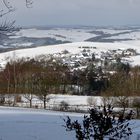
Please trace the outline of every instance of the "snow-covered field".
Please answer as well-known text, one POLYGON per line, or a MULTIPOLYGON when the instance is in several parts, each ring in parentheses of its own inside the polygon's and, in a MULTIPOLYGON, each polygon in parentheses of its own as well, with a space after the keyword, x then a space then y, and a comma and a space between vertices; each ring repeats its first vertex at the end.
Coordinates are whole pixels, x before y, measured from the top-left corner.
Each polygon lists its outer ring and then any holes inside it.
POLYGON ((1 45, 0 48, 6 49, 7 48, 21 48, 26 47, 24 48, 41 46, 57 44, 62 44, 68 42, 81 42, 85 41, 100 42, 105 42, 103 43, 110 42, 123 42, 127 44, 138 45, 140 45, 140 27, 122 27, 118 28, 112 27, 84 27, 81 26, 77 27, 43 27, 45 28, 39 27, 35 27, 25 28, 21 29, 10 36, 7 36, 7 39, 1 41, 0 44, 1 45))
MULTIPOLYGON (((67 95, 55 94, 51 94, 47 96, 48 102, 47 100, 46 106, 47 104, 47 109, 54 110, 59 110, 63 107, 64 107, 63 102, 67 104, 68 106, 68 110, 79 111, 77 110, 81 111, 85 111, 87 112, 87 110, 92 106, 90 105, 95 106, 102 106, 104 105, 102 97, 98 96, 85 96, 79 95, 81 96, 75 95, 67 95), (93 103, 90 103, 91 102, 93 103), (62 107, 61 106, 62 104, 62 107)), ((42 108, 44 107, 43 103, 44 102, 37 97, 35 95, 32 100, 32 107, 42 108)), ((21 99, 22 101, 23 102, 19 102, 18 101, 17 106, 22 107, 29 107, 30 105, 29 100, 27 100, 23 95, 21 99)), ((11 100, 13 100, 12 97, 11 100)))
MULTIPOLYGON (((83 114, 69 113, 60 112, 56 112, 44 110, 26 109, 18 108, 14 108, 0 107, 0 140, 57 140, 76 140, 73 132, 66 132, 64 127, 61 125, 64 125, 63 118, 65 118, 68 114, 72 119, 77 120, 75 119, 81 120, 83 114)), ((131 122, 131 126, 133 129, 133 135, 132 135, 130 140, 138 140, 140 139, 140 121, 138 120, 134 120, 131 122)))
POLYGON ((46 29, 32 28, 22 29, 19 31, 14 34, 16 35, 9 37, 12 38, 18 38, 22 37, 35 38, 47 38, 45 37, 55 38, 56 40, 67 41, 74 42, 78 42, 85 41, 91 38, 93 38, 99 36, 100 36, 106 39, 125 39, 140 40, 140 31, 139 27, 138 29, 131 28, 131 27, 127 29, 124 28, 120 29, 118 27, 118 29, 106 27, 106 28, 101 27, 95 28, 97 27, 85 27, 71 28, 73 27, 67 28, 63 27, 59 28, 52 27, 54 28, 46 29), (104 36, 104 34, 109 34, 110 36, 108 37, 104 36))
POLYGON ((0 140, 57 140, 74 140, 75 136, 70 133, 66 132, 64 127, 61 125, 64 125, 63 118, 67 116, 68 115, 75 119, 76 119, 82 116, 81 114, 71 113, 54 112, 42 110, 25 109, 17 108, 10 108, 0 107, 0 140))
POLYGON ((58 39, 56 40, 69 41, 74 42, 83 41, 92 37, 98 36, 97 35, 89 33, 89 31, 92 31, 87 29, 86 30, 82 29, 73 29, 57 28, 46 30, 41 30, 34 28, 30 28, 32 29, 23 29, 18 32, 14 35, 17 35, 12 37, 25 37, 40 38, 48 37, 58 39))

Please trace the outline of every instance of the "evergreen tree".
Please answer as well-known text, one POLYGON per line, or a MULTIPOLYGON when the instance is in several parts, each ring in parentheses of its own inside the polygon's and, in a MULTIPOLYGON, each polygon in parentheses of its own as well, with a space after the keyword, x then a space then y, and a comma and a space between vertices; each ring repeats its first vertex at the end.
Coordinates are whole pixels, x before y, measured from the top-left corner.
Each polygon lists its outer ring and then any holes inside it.
POLYGON ((84 117, 81 123, 78 120, 72 121, 70 117, 69 116, 65 119, 64 120, 65 124, 64 126, 66 129, 66 131, 75 131, 76 139, 79 140, 93 140, 91 139, 98 140, 104 140, 102 139, 107 138, 110 140, 115 140, 125 138, 131 135, 132 133, 131 129, 129 126, 129 121, 127 121, 131 118, 132 114, 130 113, 125 119, 121 114, 118 119, 116 119, 112 112, 111 106, 108 106, 108 108, 104 107, 103 112, 99 111, 96 109, 90 109, 89 111, 89 115, 84 115, 84 117))

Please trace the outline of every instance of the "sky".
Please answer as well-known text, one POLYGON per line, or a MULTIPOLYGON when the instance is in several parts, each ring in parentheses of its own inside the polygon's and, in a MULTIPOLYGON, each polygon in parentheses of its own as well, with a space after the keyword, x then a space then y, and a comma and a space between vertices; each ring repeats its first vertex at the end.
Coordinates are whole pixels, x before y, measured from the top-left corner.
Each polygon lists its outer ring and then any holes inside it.
POLYGON ((25 4, 25 0, 10 0, 14 3, 11 3, 16 7, 16 11, 4 17, 4 18, 11 19, 15 19, 17 25, 28 26, 34 25, 38 26, 55 25, 61 25, 59 26, 68 25, 75 25, 96 26, 108 26, 113 25, 111 26, 132 25, 140 25, 140 0, 33 0, 33 3, 32 8, 26 8, 25 4))

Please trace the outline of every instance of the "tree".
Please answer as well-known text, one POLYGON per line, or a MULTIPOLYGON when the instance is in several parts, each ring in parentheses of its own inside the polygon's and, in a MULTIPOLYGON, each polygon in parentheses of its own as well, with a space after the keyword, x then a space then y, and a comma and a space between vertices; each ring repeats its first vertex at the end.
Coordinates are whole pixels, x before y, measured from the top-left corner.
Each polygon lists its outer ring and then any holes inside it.
POLYGON ((129 85, 131 88, 133 95, 138 96, 140 96, 140 91, 139 93, 140 89, 140 85, 139 87, 140 83, 140 66, 135 66, 135 67, 131 69, 131 73, 130 74, 131 76, 129 82, 131 83, 129 85))
MULTIPOLYGON (((11 33, 16 30, 15 25, 14 27, 15 23, 15 20, 8 22, 10 21, 6 22, 8 21, 1 21, 1 18, 0 20, 0 38, 3 39, 3 37, 7 37, 4 35, 7 35, 7 33, 11 33)), ((10 13, 15 11, 16 7, 15 9, 15 5, 14 7, 11 1, 10 3, 10 0, 1 0, 0 2, 3 3, 1 4, 5 6, 1 8, 0 9, 0 18, 10 13)), ((30 8, 32 6, 33 2, 33 0, 25 0, 26 6, 28 8, 30 8)))
POLYGON ((129 105, 129 100, 128 96, 118 96, 116 99, 116 105, 122 108, 123 108, 122 116, 123 115, 124 116, 125 115, 125 111, 126 109, 129 105))
MULTIPOLYGON (((1 1, 3 4, 4 5, 4 9, 0 9, 0 17, 1 17, 11 12, 15 11, 15 7, 11 4, 13 3, 8 0, 1 0, 1 1)), ((29 8, 30 8, 33 3, 33 1, 31 0, 25 0, 26 4, 26 7, 29 8)))
POLYGON ((118 106, 123 108, 123 113, 122 113, 124 116, 125 111, 129 104, 129 98, 131 95, 131 86, 129 86, 129 79, 130 79, 129 75, 125 75, 127 74, 123 72, 118 72, 116 73, 111 76, 110 77, 109 86, 106 90, 104 94, 105 95, 106 93, 108 97, 111 96, 111 97, 115 97, 114 104, 118 106))
POLYGON ((35 92, 37 93, 35 93, 39 98, 39 99, 43 101, 44 107, 45 110, 46 108, 46 103, 48 100, 47 95, 51 93, 55 93, 55 94, 59 92, 59 88, 63 85, 63 80, 60 78, 63 78, 63 75, 65 71, 65 67, 58 61, 53 58, 50 58, 47 60, 44 59, 38 60, 38 65, 40 66, 40 70, 38 72, 34 73, 34 78, 35 90, 36 88, 35 92))
POLYGON ((32 108, 32 101, 34 97, 35 91, 34 78, 32 75, 27 76, 26 74, 26 76, 23 82, 24 82, 24 95, 23 93, 24 98, 25 98, 29 101, 30 105, 30 108, 32 108))
MULTIPOLYGON (((70 117, 69 116, 65 119, 64 120, 65 124, 64 126, 66 129, 66 131, 75 131, 77 140, 88 140, 92 139, 97 140, 102 140, 105 138, 109 138, 107 139, 112 140, 121 139, 129 136, 132 134, 131 129, 129 126, 129 122, 125 118, 121 116, 120 115, 118 119, 114 118, 116 117, 112 114, 112 110, 109 108, 104 107, 104 111, 103 112, 97 111, 99 110, 93 109, 89 110, 89 115, 84 115, 84 117, 81 123, 78 120, 72 121, 70 117)), ((131 114, 129 114, 130 119, 131 118, 131 114)))
POLYGON ((93 106, 96 107, 97 105, 97 99, 95 97, 91 96, 90 95, 87 99, 87 102, 89 106, 93 106))
POLYGON ((138 119, 140 116, 140 98, 139 97, 135 97, 133 100, 133 105, 132 103, 133 107, 137 108, 136 109, 136 114, 138 119))
POLYGON ((45 110, 46 108, 46 103, 49 99, 47 97, 48 93, 49 95, 50 89, 50 85, 49 80, 46 73, 37 73, 35 76, 36 81, 35 79, 36 90, 36 94, 39 98, 39 99, 43 101, 44 107, 45 110))

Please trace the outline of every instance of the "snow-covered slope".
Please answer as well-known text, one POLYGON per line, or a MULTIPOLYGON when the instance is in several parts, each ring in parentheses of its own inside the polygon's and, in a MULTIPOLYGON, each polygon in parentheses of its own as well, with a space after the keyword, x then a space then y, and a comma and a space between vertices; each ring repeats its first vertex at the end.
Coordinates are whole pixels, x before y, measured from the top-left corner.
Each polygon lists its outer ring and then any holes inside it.
MULTIPOLYGON (((88 42, 77 42, 75 43, 71 43, 56 45, 45 46, 33 48, 26 49, 22 49, 8 52, 0 54, 0 63, 2 66, 6 64, 5 63, 11 59, 26 57, 31 58, 35 57, 39 55, 53 54, 58 53, 62 53, 62 51, 67 50, 72 54, 76 54, 80 53, 83 49, 83 48, 88 47, 89 50, 90 48, 90 51, 96 53, 100 58, 101 52, 105 52, 109 50, 127 49, 131 48, 135 49, 139 54, 140 52, 140 47, 135 45, 130 45, 122 43, 106 43, 88 42)), ((140 65, 140 55, 135 56, 126 58, 125 59, 129 60, 132 65, 140 65)))
POLYGON ((121 27, 117 28, 113 27, 84 27, 78 26, 80 27, 49 27, 41 27, 25 28, 21 29, 13 34, 9 36, 4 36, 0 43, 0 49, 2 48, 2 51, 8 51, 7 48, 13 49, 14 48, 20 48, 27 47, 25 48, 33 47, 50 45, 67 43, 70 42, 81 42, 85 41, 100 42, 109 42, 107 43, 114 42, 121 42, 134 44, 140 45, 140 27, 121 27))
MULTIPOLYGON (((8 36, 7 39, 1 40, 0 45, 0 52, 9 51, 5 53, 0 53, 0 64, 3 66, 9 59, 19 57, 26 57, 31 58, 40 55, 45 54, 49 54, 60 53, 65 50, 67 50, 72 54, 76 54, 80 53, 83 49, 85 47, 89 47, 90 51, 96 53, 100 58, 101 52, 105 52, 109 50, 126 49, 130 48, 136 50, 138 54, 139 52, 140 54, 140 27, 121 27, 117 28, 113 27, 75 27, 77 28, 69 27, 56 27, 58 28, 53 27, 49 28, 45 27, 37 27, 35 28, 28 28, 22 29, 16 32, 11 36, 8 36), (10 51, 10 50, 20 49, 19 48, 23 50, 10 51)), ((126 58, 124 59, 129 60, 132 65, 140 65, 140 55, 136 55, 138 56, 134 56, 126 58)))

